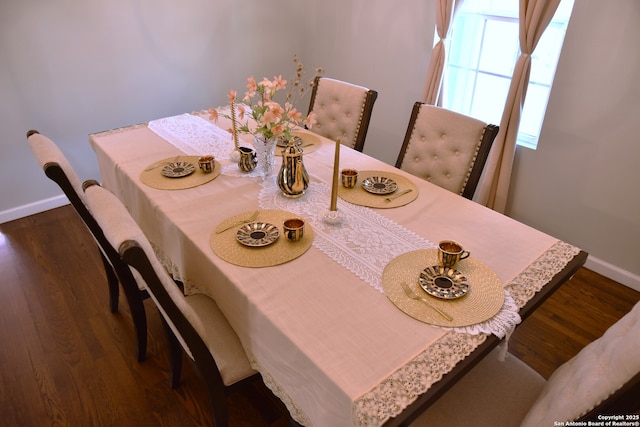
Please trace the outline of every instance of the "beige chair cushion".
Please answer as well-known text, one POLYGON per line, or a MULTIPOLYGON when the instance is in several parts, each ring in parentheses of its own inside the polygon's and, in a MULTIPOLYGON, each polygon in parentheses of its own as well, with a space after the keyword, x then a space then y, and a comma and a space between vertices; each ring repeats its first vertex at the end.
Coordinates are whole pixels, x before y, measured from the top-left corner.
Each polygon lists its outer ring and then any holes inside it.
POLYGON ((201 294, 184 297, 191 310, 188 318, 213 355, 225 385, 231 385, 255 373, 250 365, 243 347, 237 335, 213 299, 201 294))
POLYGON ((553 425, 554 421, 574 420, 584 415, 617 390, 640 371, 640 302, 630 312, 608 329, 602 337, 586 346, 573 358, 557 369, 550 378, 522 424, 523 427, 536 427, 546 425, 553 425))
POLYGON ((544 379, 527 365, 508 353, 504 362, 499 361, 499 348, 493 351, 412 423, 410 427, 475 427, 518 426, 544 385, 544 379))
POLYGON ((317 123, 310 130, 334 141, 339 137, 342 144, 354 148, 357 134, 361 124, 367 88, 337 80, 323 77, 319 79, 312 111, 316 114, 317 123))
MULTIPOLYGON (((169 295, 205 343, 213 355, 225 385, 232 384, 255 373, 251 367, 239 339, 214 301, 203 295, 185 296, 166 271, 155 255, 150 243, 124 206, 112 193, 97 185, 92 185, 85 190, 88 207, 102 228, 106 237, 115 248, 119 248, 122 243, 128 240, 136 241, 144 251, 158 277, 169 295)), ((189 357, 193 359, 189 347, 167 315, 149 287, 148 292, 189 357)))
POLYGON ((424 105, 418 114, 400 168, 412 174, 457 194, 462 194, 477 154, 486 124, 482 121, 447 110, 424 105))
POLYGON ((58 164, 65 174, 80 199, 84 201, 84 193, 82 188, 82 184, 78 176, 60 149, 52 140, 45 136, 38 133, 34 133, 28 137, 28 142, 33 153, 40 166, 44 168, 45 164, 54 162, 58 164))

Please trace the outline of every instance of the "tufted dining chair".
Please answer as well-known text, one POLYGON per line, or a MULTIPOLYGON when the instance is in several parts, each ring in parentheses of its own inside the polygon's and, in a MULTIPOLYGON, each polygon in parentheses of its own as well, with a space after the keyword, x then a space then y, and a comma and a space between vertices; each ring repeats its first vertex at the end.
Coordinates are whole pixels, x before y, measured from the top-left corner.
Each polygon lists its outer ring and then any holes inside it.
POLYGON ((492 144, 499 130, 498 126, 487 124, 479 120, 442 108, 416 101, 413 107, 412 112, 403 143, 396 162, 397 167, 471 200, 479 181, 492 144))
POLYGON ((331 78, 316 76, 314 82, 308 112, 315 112, 317 122, 309 130, 334 141, 339 138, 341 143, 362 152, 374 104, 377 97, 377 92, 367 88, 331 78))
POLYGON ((640 358, 637 350, 640 346, 640 303, 636 303, 632 310, 607 330, 604 335, 583 348, 576 356, 559 367, 546 382, 542 377, 514 356, 508 354, 505 361, 501 362, 498 357, 499 347, 490 354, 412 423, 411 427, 436 426, 515 426, 528 427, 553 426, 555 422, 580 421, 586 422, 597 419, 599 414, 625 414, 640 413, 640 358))
POLYGON ((36 159, 42 168, 46 176, 58 184, 87 227, 96 242, 106 274, 109 292, 109 301, 110 311, 114 313, 118 311, 119 299, 119 283, 122 287, 128 303, 136 335, 136 356, 138 361, 142 361, 146 358, 147 336, 147 328, 146 317, 143 300, 148 297, 143 280, 137 273, 127 268, 118 276, 115 271, 118 264, 122 264, 116 251, 109 244, 93 216, 86 207, 82 185, 78 176, 60 149, 52 140, 35 130, 30 130, 27 134, 28 143, 36 159))
POLYGON ((121 202, 111 193, 95 182, 84 186, 88 207, 104 231, 105 235, 112 246, 118 249, 121 259, 139 272, 147 284, 148 292, 155 303, 163 319, 170 347, 170 384, 174 388, 179 385, 183 350, 194 364, 209 393, 215 426, 222 427, 228 425, 227 395, 242 385, 249 383, 258 378, 257 372, 253 370, 238 337, 219 308, 214 300, 203 294, 185 296, 158 260, 147 238, 121 202))

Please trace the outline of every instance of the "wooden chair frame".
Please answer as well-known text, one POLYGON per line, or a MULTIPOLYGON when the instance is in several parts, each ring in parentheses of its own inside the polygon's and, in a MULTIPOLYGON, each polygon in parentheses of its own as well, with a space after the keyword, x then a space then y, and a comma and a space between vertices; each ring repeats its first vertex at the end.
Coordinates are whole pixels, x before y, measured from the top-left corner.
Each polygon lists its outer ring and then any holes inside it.
MULTIPOLYGON (((145 291, 141 291, 130 269, 121 261, 118 253, 109 243, 98 224, 74 188, 61 166, 55 162, 49 162, 43 165, 44 174, 59 186, 85 224, 95 241, 106 273, 109 295, 109 306, 112 313, 118 312, 119 298, 119 284, 121 285, 128 303, 132 318, 136 337, 136 357, 138 361, 142 361, 146 358, 147 338, 147 323, 143 300, 149 296, 145 291)), ((27 138, 40 132, 31 129, 27 134, 27 138)))
POLYGON ((607 414, 640 414, 640 371, 619 389, 585 415, 576 421, 598 421, 598 415, 607 414))
MULTIPOLYGON (((259 378, 259 374, 257 373, 231 385, 225 385, 219 371, 216 361, 200 336, 176 305, 160 281, 144 251, 136 241, 129 240, 122 243, 119 250, 123 261, 137 270, 143 277, 155 299, 162 308, 189 347, 191 353, 194 359, 188 358, 193 364, 200 378, 206 386, 209 396, 215 426, 228 426, 228 410, 226 402, 227 396, 241 387, 245 386, 259 378)), ((183 350, 181 345, 162 315, 170 351, 170 386, 175 389, 180 383, 180 375, 183 350)))
MULTIPOLYGON (((144 280, 149 294, 158 309, 165 330, 169 348, 170 369, 169 374, 169 383, 172 388, 176 388, 180 385, 183 349, 183 342, 190 354, 188 358, 195 368, 197 374, 203 382, 207 390, 212 411, 213 424, 220 427, 228 425, 228 419, 227 396, 241 387, 245 386, 259 378, 259 374, 255 371, 250 375, 230 385, 225 385, 214 356, 202 337, 190 322, 171 296, 149 257, 142 245, 149 245, 148 241, 142 244, 128 235, 114 237, 123 240, 109 241, 109 247, 118 246, 117 254, 119 262, 115 264, 116 275, 134 269, 139 273, 144 280)), ((83 186, 83 190, 87 191, 92 186, 101 186, 95 181, 86 181, 83 186)), ((167 280, 171 280, 178 288, 180 284, 171 279, 167 272, 167 280)), ((110 219, 121 222, 125 219, 116 217, 110 219)), ((134 224, 134 219, 128 216, 127 220, 134 224)), ((124 205, 121 212, 126 212, 124 205)), ((209 327, 216 327, 212 323, 209 327)))

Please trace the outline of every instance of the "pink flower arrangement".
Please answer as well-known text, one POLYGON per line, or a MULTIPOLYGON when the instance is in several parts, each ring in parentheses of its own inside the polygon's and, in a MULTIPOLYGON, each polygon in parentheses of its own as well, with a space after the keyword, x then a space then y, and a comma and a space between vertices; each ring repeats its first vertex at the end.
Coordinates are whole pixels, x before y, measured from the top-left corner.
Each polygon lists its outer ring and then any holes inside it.
MULTIPOLYGON (((316 122, 315 113, 311 112, 306 118, 292 103, 293 92, 286 94, 284 105, 274 100, 278 92, 286 90, 288 82, 279 75, 270 80, 265 78, 258 83, 252 75, 247 80, 247 90, 241 104, 237 102, 237 91, 231 90, 228 94, 228 101, 231 108, 230 116, 219 112, 214 109, 209 109, 210 119, 217 121, 219 115, 230 118, 234 126, 231 133, 245 133, 263 137, 264 139, 281 138, 288 141, 291 137, 291 131, 297 126, 304 126, 310 129, 316 122)), ((299 63, 298 58, 294 55, 294 61, 297 65, 294 85, 299 95, 303 96, 306 90, 300 83, 303 71, 303 65, 299 63)), ((321 73, 323 69, 316 69, 317 73, 321 73)), ((308 83, 312 86, 313 80, 308 83)))

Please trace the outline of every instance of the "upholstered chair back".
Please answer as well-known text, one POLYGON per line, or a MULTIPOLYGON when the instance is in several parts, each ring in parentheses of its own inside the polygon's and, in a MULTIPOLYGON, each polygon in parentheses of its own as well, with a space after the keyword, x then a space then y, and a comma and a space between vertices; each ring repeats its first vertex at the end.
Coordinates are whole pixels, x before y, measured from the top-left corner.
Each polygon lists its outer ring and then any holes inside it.
MULTIPOLYGON (((626 397, 621 394, 615 399, 634 399, 626 404, 635 402, 635 411, 640 410, 640 356, 638 352, 640 348, 640 302, 633 307, 631 311, 607 330, 603 336, 586 346, 573 358, 558 368, 551 376, 522 423, 522 427, 535 427, 545 425, 550 425, 559 420, 576 420, 589 415, 590 411, 602 411, 598 407, 625 387, 635 387, 635 392, 626 390, 626 397)), ((622 413, 619 409, 609 413, 622 413)))
POLYGON ((551 426, 570 421, 580 421, 575 425, 587 425, 587 421, 601 421, 598 416, 604 414, 630 414, 640 412, 640 358, 637 350, 640 346, 640 303, 636 303, 632 310, 607 330, 604 335, 583 348, 576 356, 559 367, 546 381, 530 367, 511 354, 507 354, 506 361, 500 358, 500 347, 494 350, 413 422, 410 427, 423 427, 444 425, 454 427, 479 426, 515 426, 528 427, 551 426))
POLYGON ((452 111, 427 104, 418 102, 414 105, 404 141, 396 163, 397 167, 455 193, 471 199, 478 183, 492 143, 498 131, 498 127, 452 111))
POLYGON ((313 111, 316 115, 317 123, 309 130, 334 141, 339 138, 341 143, 359 151, 363 150, 364 145, 374 103, 377 97, 377 92, 364 87, 338 80, 319 76, 315 79, 309 108, 309 112, 313 111))
MULTIPOLYGON (((55 143, 49 138, 34 130, 27 132, 27 140, 32 152, 38 163, 43 169, 46 174, 50 166, 57 166, 64 175, 64 180, 68 181, 71 187, 69 189, 61 188, 72 203, 77 208, 74 202, 81 202, 84 208, 84 194, 82 188, 82 182, 69 162, 66 157, 55 143)), ((49 176, 55 171, 51 169, 48 175, 49 178, 57 182, 58 176, 49 176)))

